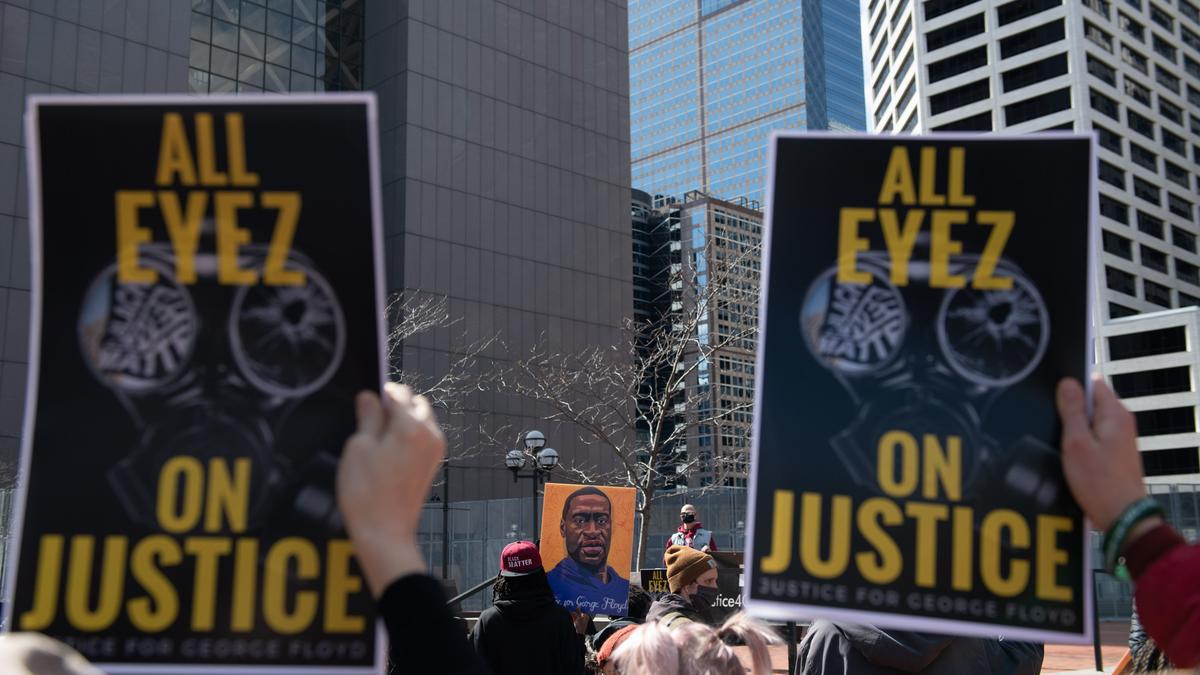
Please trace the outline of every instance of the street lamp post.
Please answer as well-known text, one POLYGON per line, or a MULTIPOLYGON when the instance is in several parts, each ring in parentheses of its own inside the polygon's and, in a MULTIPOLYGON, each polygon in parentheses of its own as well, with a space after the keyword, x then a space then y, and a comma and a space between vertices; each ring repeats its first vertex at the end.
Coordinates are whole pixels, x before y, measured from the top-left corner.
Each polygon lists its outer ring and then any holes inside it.
POLYGON ((546 442, 544 433, 534 430, 525 433, 520 440, 525 449, 515 448, 508 451, 505 457, 505 464, 512 473, 514 482, 522 478, 531 478, 533 493, 533 502, 531 527, 534 531, 531 538, 536 542, 540 534, 538 523, 538 488, 548 474, 557 466, 559 459, 557 451, 545 446, 546 442), (530 474, 520 474, 521 469, 527 464, 527 459, 532 459, 530 474))

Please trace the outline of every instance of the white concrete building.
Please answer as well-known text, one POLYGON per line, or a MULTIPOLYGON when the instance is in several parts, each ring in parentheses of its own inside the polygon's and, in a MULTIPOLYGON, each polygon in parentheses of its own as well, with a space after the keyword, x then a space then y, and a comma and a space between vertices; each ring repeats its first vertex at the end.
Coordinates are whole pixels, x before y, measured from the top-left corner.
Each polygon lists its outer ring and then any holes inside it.
POLYGON ((1138 443, 1149 483, 1200 483, 1200 435, 1197 423, 1197 407, 1200 401, 1195 380, 1200 369, 1200 308, 1189 307, 1108 321, 1101 328, 1096 342, 1098 367, 1137 418, 1139 433, 1138 443))
MULTIPOLYGON (((863 0, 862 21, 868 127, 876 133, 920 133, 932 131, 998 131, 1022 133, 1050 130, 1095 131, 1099 138, 1099 202, 1101 234, 1096 322, 1099 329, 1098 367, 1128 392, 1168 377, 1167 393, 1123 395, 1143 423, 1141 446, 1148 454, 1147 468, 1177 466, 1171 481, 1200 479, 1196 463, 1200 437, 1195 433, 1197 336, 1194 310, 1133 318, 1144 313, 1200 305, 1200 256, 1197 251, 1197 192, 1200 163, 1200 0, 863 0), (1142 331, 1156 331, 1169 324, 1183 330, 1185 348, 1131 359, 1111 360, 1108 339, 1142 331), (1148 435, 1159 417, 1181 420, 1186 406, 1191 406, 1191 432, 1148 435), (1156 417, 1155 410, 1176 410, 1156 417)), ((1117 345, 1138 340, 1130 336, 1117 345)))

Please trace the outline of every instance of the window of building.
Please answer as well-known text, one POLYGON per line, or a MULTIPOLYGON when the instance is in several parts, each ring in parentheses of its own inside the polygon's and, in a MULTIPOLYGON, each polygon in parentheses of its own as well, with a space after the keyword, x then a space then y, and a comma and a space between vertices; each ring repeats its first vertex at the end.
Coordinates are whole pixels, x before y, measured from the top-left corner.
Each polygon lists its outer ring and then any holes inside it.
MULTIPOLYGON (((910 48, 909 48, 905 56, 896 70, 897 75, 894 81, 898 84, 904 81, 914 60, 915 46, 910 48)), ((904 106, 902 102, 901 107, 904 106)))
POLYGON ((980 0, 926 0, 923 4, 923 9, 926 21, 960 8, 980 2, 980 0))
POLYGON ((1200 473, 1200 453, 1197 448, 1179 448, 1159 450, 1147 450, 1140 453, 1142 461, 1144 476, 1158 476, 1181 475, 1200 473))
POLYGON ((1166 253, 1145 245, 1141 245, 1140 248, 1142 264, 1148 268, 1166 274, 1168 273, 1168 257, 1166 253))
POLYGON ((1133 275, 1113 267, 1105 266, 1106 280, 1106 287, 1111 290, 1119 292, 1136 298, 1136 280, 1133 275))
POLYGON ((1144 299, 1148 302, 1167 308, 1171 307, 1170 291, 1167 287, 1149 280, 1143 279, 1143 283, 1144 299))
POLYGON ((1200 146, 1194 145, 1192 147, 1192 161, 1197 164, 1200 164, 1200 146))
POLYGON ((1185 70, 1189 75, 1198 81, 1200 81, 1200 61, 1197 61, 1186 55, 1183 56, 1185 70))
POLYGON ((929 82, 933 83, 984 66, 988 63, 986 46, 982 46, 929 64, 928 71, 929 82))
POLYGON ((1191 406, 1185 407, 1142 411, 1134 412, 1139 436, 1150 436, 1183 433, 1189 433, 1195 431, 1195 409, 1191 406))
POLYGON ((1128 239, 1106 229, 1102 229, 1102 241, 1104 251, 1109 253, 1131 261, 1133 260, 1132 247, 1132 242, 1128 239))
POLYGON ((1157 172, 1157 164, 1158 158, 1157 154, 1143 147, 1131 142, 1130 145, 1130 154, 1135 163, 1153 172, 1157 172))
POLYGON ((1169 32, 1173 32, 1174 28, 1174 21, 1170 14, 1153 3, 1150 3, 1150 16, 1151 20, 1169 32))
POLYGON ((1196 8, 1198 7, 1187 0, 1179 0, 1178 4, 1182 14, 1196 24, 1200 26, 1200 9, 1196 8))
POLYGON ((997 15, 998 25, 1003 26, 1018 20, 1050 9, 1061 5, 1063 0, 1013 0, 997 7, 997 15))
POLYGON ((1177 226, 1172 226, 1171 230, 1172 236, 1172 244, 1177 247, 1192 253, 1197 253, 1197 239, 1196 235, 1177 226))
POLYGON ((1172 193, 1168 192, 1168 209, 1171 213, 1191 221, 1193 217, 1193 203, 1172 193))
POLYGON ((1109 17, 1111 6, 1110 0, 1081 0, 1083 5, 1100 14, 1107 19, 1109 17))
MULTIPOLYGON (((877 36, 883 24, 883 20, 885 15, 885 11, 879 11, 876 15, 869 32, 869 40, 872 44, 877 36)), ((869 13, 874 11, 880 3, 876 2, 869 10, 869 13)))
POLYGON ((1093 129, 1097 132, 1100 145, 1104 148, 1119 155, 1123 155, 1122 142, 1122 137, 1119 135, 1099 125, 1093 124, 1093 129))
POLYGON ((1138 314, 1136 310, 1117 303, 1110 302, 1108 305, 1110 318, 1115 319, 1138 314))
POLYGON ((901 97, 896 108, 897 112, 905 110, 908 104, 912 99, 915 94, 916 77, 909 84, 904 93, 901 97))
POLYGON ((929 97, 930 113, 935 115, 962 107, 971 103, 987 99, 990 95, 990 87, 988 77, 929 97))
POLYGON ((906 21, 903 29, 900 33, 900 36, 896 39, 894 48, 893 49, 893 56, 895 57, 899 55, 899 50, 904 47, 912 31, 912 23, 911 18, 906 21))
POLYGON ((984 112, 975 115, 941 125, 933 128, 933 131, 993 131, 991 112, 984 112))
POLYGON ((1115 120, 1119 120, 1119 106, 1115 100, 1098 92, 1094 89, 1089 89, 1089 102, 1091 108, 1115 120))
POLYGON ((1194 134, 1200 135, 1200 119, 1194 115, 1189 115, 1189 125, 1190 131, 1194 134))
POLYGON ((1162 136, 1163 134, 1163 147, 1171 151, 1177 155, 1187 159, 1188 153, 1188 145, 1186 141, 1183 141, 1183 137, 1170 132, 1163 127, 1162 136))
POLYGON ((1185 45, 1198 52, 1200 52, 1200 36, 1185 27, 1181 26, 1180 29, 1182 39, 1185 45))
POLYGON ((1151 92, 1148 88, 1127 76, 1124 79, 1124 87, 1126 94, 1135 100, 1149 108, 1152 106, 1151 92))
POLYGON ((1177 49, 1156 34, 1152 36, 1152 47, 1155 52, 1169 61, 1173 64, 1177 62, 1177 49))
POLYGON ((1107 51, 1113 53, 1113 40, 1111 34, 1105 31, 1089 21, 1084 20, 1084 34, 1087 39, 1107 51))
POLYGON ((1190 295, 1181 291, 1177 291, 1176 293, 1178 300, 1178 307, 1200 306, 1200 297, 1190 295))
POLYGON ((1126 189, 1125 176, 1125 172, 1117 167, 1103 160, 1099 160, 1099 179, 1123 190, 1126 189))
POLYGON ((927 51, 933 51, 984 32, 985 28, 984 14, 980 13, 938 29, 929 32, 926 36, 927 51))
POLYGON ((1127 225, 1129 221, 1127 205, 1104 194, 1099 194, 1099 208, 1100 214, 1117 222, 1127 225))
POLYGON ((1159 99, 1159 112, 1167 119, 1181 126, 1183 125, 1183 113, 1182 109, 1165 99, 1160 94, 1159 99))
POLYGON ((1189 85, 1186 89, 1187 98, 1190 104, 1200 107, 1200 90, 1197 89, 1189 85))
POLYGON ((1111 86, 1116 87, 1116 70, 1111 66, 1105 63, 1091 54, 1087 54, 1087 71, 1111 86))
POLYGON ((1138 133, 1153 141, 1155 139, 1154 132, 1154 124, 1150 119, 1130 109, 1126 109, 1126 123, 1129 128, 1138 133))
POLYGON ((1004 106, 1005 119, 1006 125, 1010 126, 1041 117, 1070 108, 1070 91, 1069 86, 1004 106))
POLYGON ((1139 11, 1143 10, 1142 9, 1142 0, 1125 0, 1125 4, 1139 11))
POLYGON ((1122 398, 1131 398, 1191 391, 1191 375, 1189 366, 1174 367, 1112 375, 1112 386, 1115 393, 1122 398))
POLYGON ((1187 347, 1185 328, 1181 326, 1173 327, 1117 336, 1108 337, 1109 357, 1113 361, 1186 351, 1187 347))
POLYGON ((1058 19, 1013 35, 1000 40, 1000 50, 1002 58, 1007 58, 1064 39, 1065 35, 1065 25, 1063 19, 1058 19))
POLYGON ((883 117, 888 111, 888 106, 891 101, 891 92, 889 88, 885 93, 883 98, 878 105, 874 113, 874 117, 877 123, 882 122, 883 117))
POLYGON ((1176 258, 1175 265, 1175 276, 1182 281, 1195 285, 1200 286, 1200 270, 1197 266, 1182 260, 1176 258))
POLYGON ((910 114, 906 120, 901 126, 900 133, 908 133, 913 131, 916 127, 918 116, 915 108, 910 114))
POLYGON ((1133 37, 1139 41, 1144 41, 1144 34, 1145 30, 1143 25, 1139 22, 1133 19, 1123 12, 1118 12, 1118 25, 1125 33, 1133 37))
POLYGON ((1121 44, 1121 57, 1124 62, 1132 66, 1144 74, 1148 74, 1148 60, 1144 55, 1129 47, 1129 45, 1121 44))
POLYGON ((885 85, 890 81, 888 75, 889 77, 890 72, 887 66, 885 66, 878 75, 873 86, 873 95, 877 98, 885 85))
POLYGON ((1005 92, 1016 90, 1067 73, 1068 69, 1067 55, 1062 53, 1009 70, 1002 73, 1003 88, 1005 92))
POLYGON ((1150 183, 1135 175, 1133 179, 1134 189, 1135 196, 1156 206, 1161 205, 1161 192, 1159 187, 1150 183))
POLYGON ((871 60, 873 67, 878 64, 884 59, 884 53, 888 44, 887 40, 881 40, 872 55, 871 60))
POLYGON ((1165 240, 1165 235, 1164 222, 1162 219, 1140 210, 1137 210, 1137 224, 1138 230, 1153 237, 1165 240))
POLYGON ((1157 82, 1171 91, 1176 94, 1180 93, 1181 82, 1179 78, 1156 63, 1155 68, 1155 77, 1157 82))
POLYGON ((1186 189, 1190 189, 1190 175, 1188 171, 1181 167, 1167 160, 1164 160, 1164 168, 1167 179, 1186 189))

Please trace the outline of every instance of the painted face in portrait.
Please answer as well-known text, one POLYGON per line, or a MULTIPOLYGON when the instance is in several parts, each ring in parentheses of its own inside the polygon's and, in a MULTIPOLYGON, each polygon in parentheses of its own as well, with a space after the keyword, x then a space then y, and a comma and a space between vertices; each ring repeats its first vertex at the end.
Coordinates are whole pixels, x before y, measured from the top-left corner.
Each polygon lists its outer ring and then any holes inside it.
POLYGON ((612 532, 611 505, 607 497, 597 494, 585 494, 574 497, 560 526, 567 554, 581 565, 602 570, 607 564, 607 559, 612 532))

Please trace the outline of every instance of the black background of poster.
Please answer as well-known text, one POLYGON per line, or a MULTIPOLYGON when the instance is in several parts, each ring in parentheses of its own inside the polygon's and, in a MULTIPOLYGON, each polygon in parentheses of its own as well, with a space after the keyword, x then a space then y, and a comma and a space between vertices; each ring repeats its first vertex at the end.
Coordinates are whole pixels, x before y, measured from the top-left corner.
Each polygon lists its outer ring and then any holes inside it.
MULTIPOLYGON (((155 183, 164 112, 182 112, 195 157, 194 113, 214 113, 218 169, 226 169, 223 113, 238 110, 244 117, 247 168, 261 177, 260 186, 249 188, 175 187, 183 201, 186 190, 236 189, 298 191, 304 200, 291 249, 307 257, 331 285, 345 317, 346 340, 340 367, 326 384, 268 423, 275 427, 275 451, 288 457, 275 503, 255 510, 260 485, 253 480, 252 511, 265 516, 240 535, 260 539, 257 592, 263 589, 262 557, 271 542, 289 535, 311 540, 320 554, 320 577, 310 581, 289 580, 288 592, 323 589, 326 541, 346 535, 315 530, 297 518, 289 502, 304 485, 333 494, 332 465, 315 460, 322 453, 335 459, 354 427, 353 396, 361 389, 380 389, 380 352, 371 204, 368 109, 364 98, 332 104, 218 104, 197 99, 195 103, 96 105, 42 104, 38 109, 41 172, 42 316, 37 402, 21 550, 15 589, 13 627, 20 628, 20 614, 31 607, 39 539, 47 533, 125 534, 135 543, 160 529, 131 521, 105 474, 139 445, 141 430, 110 389, 101 384, 81 355, 79 328, 82 302, 94 278, 115 261, 114 194, 119 190, 159 190, 155 183)), ((180 641, 192 637, 276 638, 312 642, 321 639, 322 602, 311 628, 292 636, 276 636, 265 626, 258 601, 254 632, 231 635, 228 631, 231 596, 229 555, 219 567, 215 633, 189 633, 193 565, 185 554, 184 565, 163 570, 179 592, 180 615, 174 627, 152 636, 180 641)), ((336 636, 366 645, 362 658, 308 653, 258 661, 264 665, 373 666, 376 647, 373 607, 365 586, 349 597, 348 614, 366 617, 363 634, 336 636)), ((214 327, 227 320, 232 289, 194 288, 199 321, 214 327)), ((171 657, 92 657, 100 663, 255 664, 250 657, 187 657, 177 651, 171 657)), ((240 211, 238 225, 251 231, 253 244, 269 242, 276 221, 274 209, 240 211)), ((125 638, 146 637, 131 626, 123 607, 116 623, 101 635, 115 638, 119 649, 125 638)), ((44 632, 62 640, 86 636, 65 623, 60 593, 58 617, 44 632)), ((161 218, 155 207, 141 212, 141 225, 152 228, 154 242, 169 241, 161 218)), ((125 599, 145 595, 127 572, 125 599)), ((212 252, 211 238, 201 240, 200 253, 212 252)), ((253 467, 256 478, 267 470, 256 461, 253 467)), ((158 448, 166 455, 184 449, 158 448)), ((351 573, 362 576, 355 562, 351 573)))
MULTIPOLYGON (((856 530, 851 540, 851 559, 845 575, 827 581, 807 575, 793 553, 791 567, 777 575, 763 574, 760 562, 770 554, 774 490, 795 490, 798 511, 802 491, 824 494, 822 556, 828 551, 829 494, 852 495, 855 504, 883 493, 856 482, 831 445, 831 439, 852 424, 862 408, 805 344, 800 318, 810 284, 837 263, 839 210, 844 207, 876 208, 892 147, 908 147, 914 181, 919 181, 920 147, 939 147, 936 192, 946 194, 946 148, 966 146, 965 192, 977 198, 971 210, 1016 210, 1015 226, 1002 256, 1017 263, 1042 294, 1051 323, 1049 343, 1041 362, 1029 376, 998 395, 981 420, 981 430, 1007 448, 1026 432, 1056 447, 1060 431, 1053 400, 1055 383, 1063 376, 1084 377, 1089 319, 1087 308, 1090 139, 1037 137, 969 140, 823 137, 778 137, 772 198, 767 327, 760 342, 761 374, 758 408, 754 547, 748 563, 754 566, 751 599, 1044 629, 1080 634, 1087 619, 1083 611, 1082 516, 1073 502, 1055 504, 1075 522, 1075 531, 1059 541, 1073 558, 1057 580, 1076 589, 1072 603, 1046 603, 1033 598, 1033 588, 1011 600, 1027 606, 1070 608, 1077 618, 1072 626, 1037 626, 1018 619, 983 619, 901 608, 891 610, 856 601, 853 592, 848 601, 772 596, 760 586, 768 579, 819 582, 870 588, 855 569, 853 553, 871 549, 856 530)), ((938 542, 937 589, 917 588, 912 579, 913 558, 903 542, 913 542, 912 519, 890 530, 904 553, 904 573, 889 588, 904 594, 916 591, 971 598, 992 597, 980 588, 977 545, 974 593, 950 593, 949 525, 942 525, 938 542)), ((985 491, 999 483, 1001 462, 988 467, 974 485, 964 484, 963 505, 1013 508, 1030 519, 1043 511, 1032 500, 985 491)), ((981 252, 991 228, 975 225, 971 222, 951 230, 967 254, 981 252)), ((932 317, 944 289, 927 288, 905 299, 932 317)), ((913 325, 901 349, 934 350, 927 325, 913 325)), ((860 226, 859 235, 870 239, 870 251, 886 250, 878 221, 860 226)), ((964 441, 964 466, 973 449, 964 441)), ((897 203, 902 223, 906 208, 897 203)), ((921 230, 929 232, 929 213, 921 230)), ((918 245, 913 262, 923 255, 918 245)))

